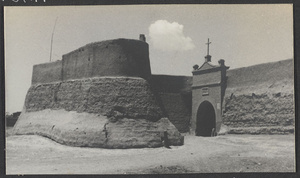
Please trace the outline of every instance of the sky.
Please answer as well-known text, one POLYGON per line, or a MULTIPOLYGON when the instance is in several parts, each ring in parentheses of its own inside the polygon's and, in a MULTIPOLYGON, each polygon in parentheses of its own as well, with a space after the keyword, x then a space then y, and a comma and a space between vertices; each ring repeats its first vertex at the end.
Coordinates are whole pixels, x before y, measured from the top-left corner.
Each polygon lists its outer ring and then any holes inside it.
POLYGON ((259 5, 126 5, 104 6, 70 6, 26 7, 8 6, 4 7, 5 68, 6 111, 10 113, 22 110, 27 92, 31 84, 32 68, 35 64, 50 62, 51 35, 53 31, 52 61, 61 60, 63 55, 80 47, 92 42, 121 38, 138 39, 140 34, 145 34, 149 49, 149 54, 152 74, 183 75, 191 76, 192 66, 196 64, 200 66, 204 61, 204 57, 207 53, 207 39, 211 41, 209 53, 212 57, 212 64, 217 64, 219 59, 224 59, 227 66, 231 69, 293 58, 293 4, 263 4, 259 5))

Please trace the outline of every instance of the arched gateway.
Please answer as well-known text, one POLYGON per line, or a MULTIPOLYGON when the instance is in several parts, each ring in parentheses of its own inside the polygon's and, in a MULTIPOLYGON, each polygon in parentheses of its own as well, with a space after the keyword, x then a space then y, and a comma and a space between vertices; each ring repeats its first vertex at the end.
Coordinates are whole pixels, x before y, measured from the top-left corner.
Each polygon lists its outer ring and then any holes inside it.
POLYGON ((198 136, 211 136, 212 132, 218 133, 221 127, 222 119, 222 105, 226 87, 226 71, 229 67, 225 66, 225 61, 222 59, 218 61, 220 65, 211 65, 211 57, 209 54, 205 57, 205 61, 202 66, 198 68, 197 64, 194 67, 193 75, 192 96, 192 108, 191 131, 194 132, 198 136))
POLYGON ((196 136, 211 136, 216 127, 216 116, 215 111, 212 104, 210 102, 206 101, 205 101, 200 104, 200 105, 197 112, 196 129, 196 136))

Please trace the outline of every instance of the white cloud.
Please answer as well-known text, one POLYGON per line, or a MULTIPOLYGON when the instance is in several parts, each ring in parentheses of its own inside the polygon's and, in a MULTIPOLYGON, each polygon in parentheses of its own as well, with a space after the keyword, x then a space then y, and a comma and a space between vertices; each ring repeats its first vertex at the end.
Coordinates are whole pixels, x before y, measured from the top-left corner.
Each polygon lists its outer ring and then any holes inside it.
POLYGON ((183 34, 183 30, 184 26, 176 22, 171 23, 166 20, 157 20, 157 21, 150 25, 149 28, 149 32, 150 40, 152 43, 155 49, 159 49, 165 51, 185 51, 190 50, 195 48, 195 46, 192 41, 191 37, 187 37, 183 34))

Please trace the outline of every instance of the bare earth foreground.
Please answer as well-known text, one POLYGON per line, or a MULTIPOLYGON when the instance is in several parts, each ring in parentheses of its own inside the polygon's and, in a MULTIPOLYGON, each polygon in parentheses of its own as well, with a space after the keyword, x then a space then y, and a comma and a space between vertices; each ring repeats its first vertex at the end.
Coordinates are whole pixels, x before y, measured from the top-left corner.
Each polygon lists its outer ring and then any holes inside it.
POLYGON ((226 135, 214 137, 207 137, 185 136, 185 144, 182 146, 172 146, 171 149, 163 148, 125 149, 109 149, 91 148, 71 147, 59 144, 49 139, 34 135, 20 135, 16 136, 8 134, 6 138, 6 174, 144 174, 167 173, 197 173, 220 172, 295 172, 295 146, 294 135, 226 135))

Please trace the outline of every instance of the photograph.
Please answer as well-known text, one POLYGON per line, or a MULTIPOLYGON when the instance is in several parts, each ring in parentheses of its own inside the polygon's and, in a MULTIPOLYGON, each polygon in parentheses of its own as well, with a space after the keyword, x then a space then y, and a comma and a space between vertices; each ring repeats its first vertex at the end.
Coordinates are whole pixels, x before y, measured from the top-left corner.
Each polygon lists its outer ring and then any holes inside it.
POLYGON ((295 140, 295 84, 293 5, 288 3, 278 4, 161 4, 38 6, 4 6, 5 122, 5 175, 121 175, 229 173, 296 173, 295 140))

